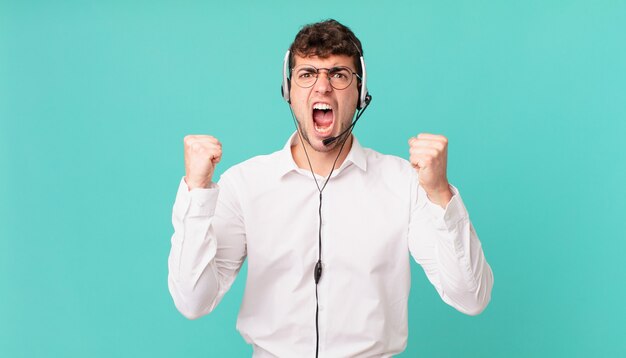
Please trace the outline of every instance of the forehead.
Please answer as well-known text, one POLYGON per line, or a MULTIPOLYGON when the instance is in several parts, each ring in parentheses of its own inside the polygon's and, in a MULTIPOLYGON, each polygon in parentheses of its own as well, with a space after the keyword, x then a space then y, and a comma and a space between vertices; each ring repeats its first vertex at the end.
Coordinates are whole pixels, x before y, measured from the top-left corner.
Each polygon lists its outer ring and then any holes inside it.
POLYGON ((295 54, 293 67, 304 64, 310 65, 314 66, 318 68, 329 68, 339 66, 345 66, 350 68, 354 71, 354 60, 352 57, 344 55, 331 55, 327 57, 322 58, 315 55, 304 57, 295 54))

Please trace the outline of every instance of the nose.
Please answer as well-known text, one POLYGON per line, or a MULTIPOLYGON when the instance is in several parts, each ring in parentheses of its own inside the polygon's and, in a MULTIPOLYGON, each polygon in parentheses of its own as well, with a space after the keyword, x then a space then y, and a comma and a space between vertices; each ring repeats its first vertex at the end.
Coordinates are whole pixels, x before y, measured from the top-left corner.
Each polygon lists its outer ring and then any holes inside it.
POLYGON ((317 92, 322 93, 326 93, 332 91, 332 87, 330 83, 330 79, 327 71, 319 71, 316 82, 315 81, 314 90, 317 92))

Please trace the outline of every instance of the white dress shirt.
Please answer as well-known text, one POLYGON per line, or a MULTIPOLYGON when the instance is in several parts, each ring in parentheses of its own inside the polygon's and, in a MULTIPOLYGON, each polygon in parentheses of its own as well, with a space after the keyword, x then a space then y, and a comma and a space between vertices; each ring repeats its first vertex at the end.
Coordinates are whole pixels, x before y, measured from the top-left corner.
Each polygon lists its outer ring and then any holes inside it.
MULTIPOLYGON (((406 160, 361 147, 356 138, 346 159, 333 173, 323 193, 322 218, 322 248, 323 274, 319 284, 319 357, 386 357, 404 351, 407 341, 407 301, 411 284, 409 253, 423 268, 428 278, 444 301, 463 313, 474 315, 480 313, 490 300, 493 277, 458 191, 451 186, 454 195, 445 209, 429 201, 425 191, 419 185, 416 171, 406 160)), ((227 170, 212 188, 190 190, 181 179, 173 211, 173 234, 169 259, 169 289, 178 310, 186 317, 194 319, 211 312, 231 286, 246 257, 248 261, 248 273, 237 328, 245 340, 253 346, 255 357, 314 357, 316 344, 315 310, 316 300, 313 272, 318 258, 319 193, 310 171, 297 167, 291 154, 292 136, 281 151, 252 158, 227 170)))

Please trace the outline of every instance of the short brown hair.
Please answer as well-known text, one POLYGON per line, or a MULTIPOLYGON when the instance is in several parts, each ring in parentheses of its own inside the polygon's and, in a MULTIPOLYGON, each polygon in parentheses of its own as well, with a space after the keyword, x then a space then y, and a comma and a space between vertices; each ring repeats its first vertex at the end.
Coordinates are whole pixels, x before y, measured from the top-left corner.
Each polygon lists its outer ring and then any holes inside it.
POLYGON ((351 30, 334 19, 329 19, 324 21, 306 25, 299 31, 290 47, 290 70, 295 62, 295 54, 302 57, 317 56, 321 58, 326 58, 332 55, 345 55, 353 58, 356 71, 360 76, 362 73, 360 58, 363 54, 361 43, 351 30))

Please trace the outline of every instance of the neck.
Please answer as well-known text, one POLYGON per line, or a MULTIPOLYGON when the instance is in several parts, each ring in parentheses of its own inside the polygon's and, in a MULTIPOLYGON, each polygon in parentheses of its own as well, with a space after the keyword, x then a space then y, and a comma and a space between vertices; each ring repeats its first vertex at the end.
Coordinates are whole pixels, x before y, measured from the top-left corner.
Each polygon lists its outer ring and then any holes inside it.
POLYGON ((309 163, 306 156, 307 153, 314 173, 323 177, 327 177, 333 168, 333 164, 336 159, 335 169, 339 168, 342 164, 350 151, 353 140, 352 134, 346 140, 340 155, 341 142, 337 143, 332 150, 325 152, 321 152, 314 150, 306 141, 302 142, 298 136, 296 138, 296 142, 291 148, 293 158, 297 166, 302 169, 310 170, 309 163), (303 148, 304 144, 306 147, 306 154, 303 148), (339 153, 339 159, 336 158, 339 153))

